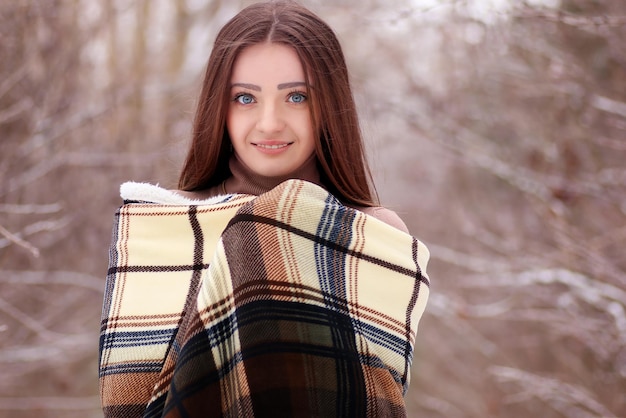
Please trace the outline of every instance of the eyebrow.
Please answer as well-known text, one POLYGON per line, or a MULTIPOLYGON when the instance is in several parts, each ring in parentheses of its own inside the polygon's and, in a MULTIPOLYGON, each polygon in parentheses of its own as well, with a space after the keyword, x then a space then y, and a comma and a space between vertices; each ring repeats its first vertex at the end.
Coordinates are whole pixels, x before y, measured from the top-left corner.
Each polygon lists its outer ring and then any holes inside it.
MULTIPOLYGON (((277 85, 277 89, 280 90, 297 87, 302 86, 306 86, 306 83, 303 81, 299 81, 295 82, 282 83, 277 85)), ((257 85, 246 83, 233 83, 230 88, 240 87, 256 91, 262 91, 261 87, 257 85)))
POLYGON ((278 84, 277 89, 280 90, 297 87, 302 86, 306 86, 306 83, 302 81, 297 81, 299 82, 294 82, 278 84))
POLYGON ((240 87, 245 88, 251 90, 257 91, 261 91, 261 87, 253 84, 245 83, 233 83, 232 85, 231 83, 231 88, 240 87))

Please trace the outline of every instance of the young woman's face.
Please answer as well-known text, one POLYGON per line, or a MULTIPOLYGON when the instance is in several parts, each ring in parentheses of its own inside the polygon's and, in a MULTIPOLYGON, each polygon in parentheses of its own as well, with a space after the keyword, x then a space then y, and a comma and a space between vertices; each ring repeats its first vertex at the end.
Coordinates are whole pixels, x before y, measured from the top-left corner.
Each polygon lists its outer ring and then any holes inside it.
POLYGON ((264 43, 248 47, 242 51, 235 61, 231 78, 231 98, 227 115, 227 129, 236 154, 242 163, 257 174, 271 177, 288 175, 300 167, 314 152, 315 146, 314 131, 311 120, 309 106, 309 93, 306 88, 304 71, 296 53, 291 47, 280 44, 264 43))

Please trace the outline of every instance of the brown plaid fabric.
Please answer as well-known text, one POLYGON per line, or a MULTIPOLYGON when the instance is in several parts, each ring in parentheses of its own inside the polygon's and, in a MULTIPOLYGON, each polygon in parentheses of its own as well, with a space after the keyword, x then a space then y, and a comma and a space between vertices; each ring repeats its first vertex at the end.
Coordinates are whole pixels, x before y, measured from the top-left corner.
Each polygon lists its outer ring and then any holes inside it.
POLYGON ((424 310, 430 287, 425 269, 429 253, 420 241, 374 218, 344 206, 322 188, 300 180, 289 180, 261 196, 231 195, 206 203, 185 205, 127 202, 117 212, 103 312, 100 347, 100 377, 102 402, 106 417, 363 417, 406 416, 403 397, 409 385, 410 369, 418 322, 424 310))

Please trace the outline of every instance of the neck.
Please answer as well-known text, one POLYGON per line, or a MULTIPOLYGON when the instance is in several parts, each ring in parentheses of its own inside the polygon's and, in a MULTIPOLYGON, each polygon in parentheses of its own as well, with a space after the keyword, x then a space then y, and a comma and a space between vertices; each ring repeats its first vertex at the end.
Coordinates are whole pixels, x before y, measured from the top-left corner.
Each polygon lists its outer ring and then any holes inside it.
POLYGON ((246 194, 259 195, 268 191, 285 181, 291 179, 299 179, 311 182, 324 187, 321 183, 319 173, 317 167, 317 160, 314 154, 299 168, 293 172, 282 176, 272 177, 262 176, 255 173, 233 154, 229 162, 229 166, 232 176, 227 179, 224 185, 228 193, 241 193, 246 194))

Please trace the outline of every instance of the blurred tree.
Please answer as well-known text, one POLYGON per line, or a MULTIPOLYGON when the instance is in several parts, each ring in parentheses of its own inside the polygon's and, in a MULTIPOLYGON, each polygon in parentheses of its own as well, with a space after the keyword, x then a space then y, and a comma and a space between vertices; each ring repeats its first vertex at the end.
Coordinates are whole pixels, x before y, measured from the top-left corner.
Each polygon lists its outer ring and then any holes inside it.
MULTIPOLYGON (((188 55, 187 35, 179 35, 195 27, 209 33, 225 3, 216 1, 197 6, 192 20, 186 2, 145 1, 139 2, 62 0, 40 1, 0 2, 0 254, 0 415, 16 417, 101 416, 98 393, 97 360, 99 321, 112 217, 119 203, 118 184, 130 179, 174 184, 181 154, 175 141, 187 135, 193 90, 200 65, 184 68, 188 55)), ((199 41, 195 51, 210 48, 199 41)))
MULTIPOLYGON (((440 332, 431 344, 453 346, 423 361, 433 361, 450 375, 437 389, 427 379, 420 391, 433 395, 440 416, 449 416, 450 408, 465 411, 463 416, 623 416, 626 410, 626 257, 622 250, 626 237, 626 87, 626 3, 612 0, 590 2, 570 0, 555 9, 518 2, 508 12, 485 24, 484 16, 474 17, 460 3, 440 31, 442 37, 438 76, 444 85, 436 90, 418 82, 410 88, 427 97, 429 111, 420 106, 404 107, 405 117, 417 134, 444 146, 458 158, 440 191, 439 203, 449 207, 446 228, 432 246, 434 256, 448 265, 434 276, 442 289, 432 298, 431 311, 451 333, 440 332)), ((427 366, 429 374, 438 372, 437 367, 427 366)))

